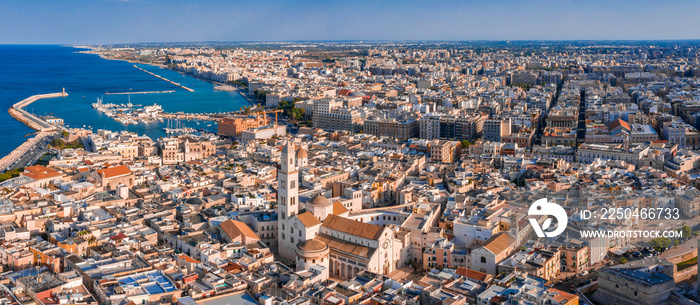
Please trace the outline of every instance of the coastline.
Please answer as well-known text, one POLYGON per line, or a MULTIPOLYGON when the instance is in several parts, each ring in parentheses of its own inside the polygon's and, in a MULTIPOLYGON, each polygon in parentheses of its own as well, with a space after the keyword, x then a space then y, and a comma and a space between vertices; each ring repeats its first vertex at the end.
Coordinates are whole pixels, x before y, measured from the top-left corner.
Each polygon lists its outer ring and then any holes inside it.
MULTIPOLYGON (((104 54, 95 51, 91 50, 85 51, 78 51, 74 53, 90 54, 95 55, 96 55, 103 59, 110 60, 118 61, 122 61, 134 64, 142 64, 154 66, 162 68, 167 68, 167 66, 160 64, 147 62, 137 61, 139 60, 123 59, 115 58, 104 56, 104 54)), ((85 47, 72 47, 75 48, 81 49, 85 47)))
POLYGON ((12 105, 8 110, 11 116, 24 124, 37 131, 37 135, 28 139, 6 155, 0 159, 0 172, 4 172, 11 166, 23 157, 27 153, 38 144, 56 132, 56 128, 47 122, 25 111, 23 108, 32 103, 40 99, 48 98, 63 97, 69 95, 65 92, 61 92, 59 93, 55 93, 34 95, 12 105))
MULTIPOLYGON (((94 51, 92 49, 88 51, 78 51, 78 53, 91 54, 98 55, 100 58, 108 60, 123 61, 134 64, 139 64, 148 65, 169 70, 190 77, 211 83, 215 85, 229 85, 227 84, 212 80, 193 75, 185 72, 173 69, 166 65, 149 62, 145 62, 134 60, 113 58, 111 57, 105 56, 102 53, 94 51)), ((237 89, 236 92, 248 102, 251 106, 255 106, 259 103, 263 104, 245 91, 243 87, 236 85, 230 85, 237 89)), ((83 46, 78 48, 84 48, 83 46)))

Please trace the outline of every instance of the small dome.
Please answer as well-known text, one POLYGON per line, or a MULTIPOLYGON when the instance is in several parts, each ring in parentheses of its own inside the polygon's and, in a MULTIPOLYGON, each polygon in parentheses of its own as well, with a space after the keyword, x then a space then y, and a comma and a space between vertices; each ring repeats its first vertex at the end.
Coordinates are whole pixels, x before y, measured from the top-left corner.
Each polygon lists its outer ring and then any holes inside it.
POLYGON ((309 201, 309 204, 312 205, 324 206, 329 205, 332 203, 326 198, 319 193, 309 201))
POLYGON ((327 247, 326 243, 323 242, 315 239, 311 239, 299 243, 297 246, 298 249, 305 251, 314 251, 312 252, 325 250, 327 247))
POLYGON ((298 149, 296 153, 296 157, 299 159, 308 159, 308 155, 306 150, 302 147, 298 149))

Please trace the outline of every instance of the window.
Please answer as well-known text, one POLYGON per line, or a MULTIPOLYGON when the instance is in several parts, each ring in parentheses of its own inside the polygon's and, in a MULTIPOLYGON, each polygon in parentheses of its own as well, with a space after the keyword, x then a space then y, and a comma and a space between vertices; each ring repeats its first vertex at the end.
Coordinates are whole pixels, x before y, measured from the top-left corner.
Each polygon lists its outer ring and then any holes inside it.
POLYGON ((486 263, 486 259, 483 255, 481 258, 481 263, 486 263))
POLYGON ((295 180, 291 180, 293 181, 290 181, 290 188, 293 189, 296 187, 295 184, 295 180))

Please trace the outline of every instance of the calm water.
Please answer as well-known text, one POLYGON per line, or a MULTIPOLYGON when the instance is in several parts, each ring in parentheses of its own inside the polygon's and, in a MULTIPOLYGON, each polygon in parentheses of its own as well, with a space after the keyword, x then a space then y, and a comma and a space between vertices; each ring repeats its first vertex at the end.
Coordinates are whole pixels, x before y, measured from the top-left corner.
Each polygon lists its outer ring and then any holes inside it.
MULTIPOLYGON (((192 93, 134 68, 132 63, 102 59, 97 55, 77 53, 80 49, 57 46, 24 46, 0 45, 0 122, 3 127, 0 133, 0 157, 5 155, 26 140, 26 135, 35 132, 10 116, 7 110, 11 105, 32 95, 59 92, 64 88, 69 93, 68 97, 39 100, 28 106, 25 110, 41 115, 50 114, 62 118, 69 127, 92 127, 92 129, 127 130, 147 135, 155 139, 165 135, 162 129, 167 123, 138 124, 125 126, 98 112, 91 107, 98 97, 104 97, 104 103, 127 103, 129 95, 103 95, 105 92, 152 91, 176 90, 174 93, 130 95, 132 104, 152 105, 154 103, 161 105, 166 112, 215 112, 236 110, 250 104, 236 92, 215 91, 214 84, 154 66, 138 65, 142 68, 193 89, 192 93)), ((183 126, 216 130, 216 122, 183 122, 183 126)))

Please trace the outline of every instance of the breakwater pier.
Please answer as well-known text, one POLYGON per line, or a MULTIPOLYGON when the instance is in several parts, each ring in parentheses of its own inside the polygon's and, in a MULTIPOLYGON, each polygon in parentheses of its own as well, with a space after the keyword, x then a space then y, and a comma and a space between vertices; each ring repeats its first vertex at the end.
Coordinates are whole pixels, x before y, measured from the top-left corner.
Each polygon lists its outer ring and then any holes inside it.
POLYGON ((51 124, 39 117, 24 110, 24 107, 40 99, 48 98, 63 97, 68 95, 64 90, 63 92, 37 95, 31 96, 13 105, 8 111, 12 117, 32 128, 38 131, 36 135, 23 143, 7 155, 0 159, 0 172, 4 172, 12 165, 18 161, 34 147, 56 133, 58 131, 57 127, 51 124))
POLYGON ((191 92, 194 92, 194 90, 192 89, 175 82, 156 74, 141 68, 135 65, 133 65, 133 67, 149 74, 156 77, 161 79, 174 85, 181 87, 181 88, 191 92))
POLYGON ((106 95, 124 95, 143 94, 156 94, 169 93, 173 93, 176 91, 174 90, 166 90, 164 91, 148 91, 128 92, 107 92, 103 94, 106 95))

